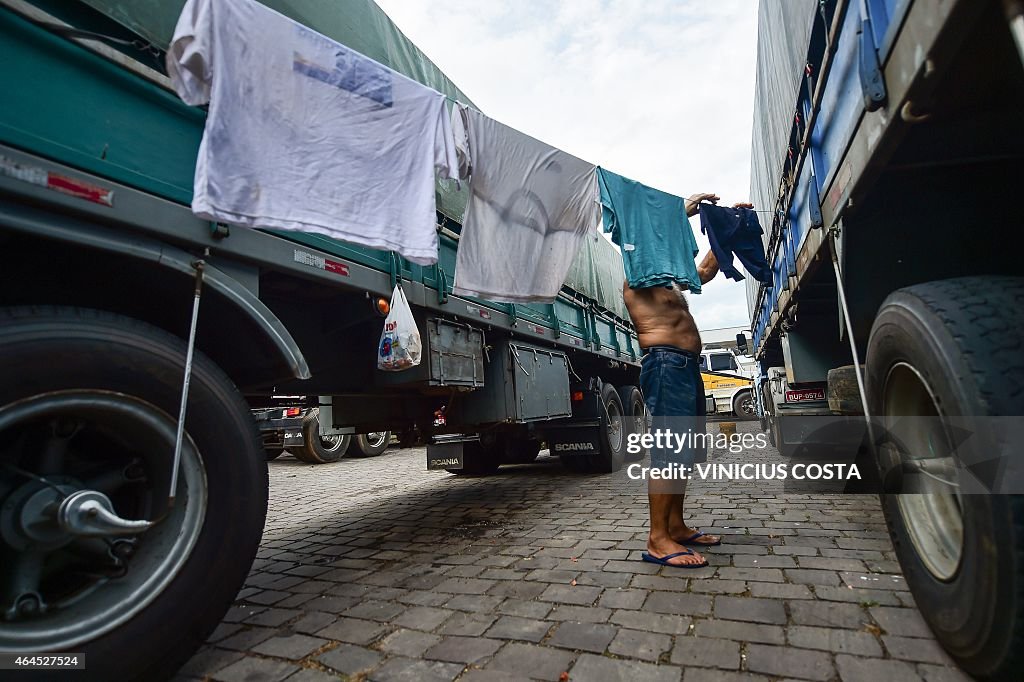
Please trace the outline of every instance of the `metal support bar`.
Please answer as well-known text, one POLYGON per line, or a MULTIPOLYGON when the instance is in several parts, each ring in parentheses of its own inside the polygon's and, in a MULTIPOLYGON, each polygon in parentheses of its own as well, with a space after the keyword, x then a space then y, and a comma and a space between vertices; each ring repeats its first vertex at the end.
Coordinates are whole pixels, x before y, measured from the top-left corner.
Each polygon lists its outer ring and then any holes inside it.
POLYGON ((195 341, 205 265, 204 260, 196 260, 192 263, 196 271, 193 303, 180 405, 179 411, 169 494, 168 505, 173 506, 175 501, 184 432, 188 396, 194 356, 195 341))
POLYGON ((862 374, 860 361, 848 308, 842 274, 839 263, 838 248, 836 241, 836 231, 834 227, 830 232, 830 241, 832 261, 835 274, 840 305, 844 318, 854 365, 854 369, 870 441, 874 444, 874 436, 864 380, 862 374))
POLYGON ((448 281, 447 274, 438 262, 435 264, 437 276, 438 298, 439 304, 446 304, 448 301, 448 281))

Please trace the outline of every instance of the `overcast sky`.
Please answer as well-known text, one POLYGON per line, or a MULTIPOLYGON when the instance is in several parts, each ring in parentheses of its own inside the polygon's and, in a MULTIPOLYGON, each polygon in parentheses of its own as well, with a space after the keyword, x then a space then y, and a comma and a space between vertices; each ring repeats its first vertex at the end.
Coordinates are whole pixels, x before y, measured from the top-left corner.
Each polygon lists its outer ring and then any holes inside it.
MULTIPOLYGON (((717 192, 727 204, 748 200, 756 37, 757 0, 484 0, 447 0, 443 3, 414 0, 376 0, 387 14, 487 115, 579 157, 659 189, 685 197, 699 191, 717 192)), ((698 295, 689 296, 699 329, 748 324, 744 285, 719 276, 698 295)), ((695 218, 692 222, 702 256, 709 246, 695 218)))

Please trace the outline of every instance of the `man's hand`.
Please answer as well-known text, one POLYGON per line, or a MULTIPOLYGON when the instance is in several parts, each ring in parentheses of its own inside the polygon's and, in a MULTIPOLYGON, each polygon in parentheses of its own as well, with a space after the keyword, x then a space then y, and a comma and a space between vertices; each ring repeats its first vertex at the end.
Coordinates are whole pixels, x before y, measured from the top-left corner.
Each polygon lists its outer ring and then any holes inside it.
POLYGON ((741 208, 750 209, 754 208, 752 203, 744 202, 739 202, 741 203, 737 203, 732 207, 737 208, 741 208))
POLYGON ((699 213, 699 205, 702 201, 706 201, 715 205, 720 200, 719 196, 713 193, 698 193, 692 195, 686 199, 685 204, 686 216, 691 217, 699 213))

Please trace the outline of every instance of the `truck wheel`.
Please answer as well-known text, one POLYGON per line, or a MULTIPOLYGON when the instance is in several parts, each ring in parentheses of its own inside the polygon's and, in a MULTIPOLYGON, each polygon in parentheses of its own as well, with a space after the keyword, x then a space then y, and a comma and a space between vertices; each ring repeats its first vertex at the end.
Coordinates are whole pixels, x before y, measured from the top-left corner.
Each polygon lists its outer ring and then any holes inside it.
POLYGON ((446 469, 449 473, 460 475, 466 475, 483 476, 495 473, 500 465, 496 453, 486 448, 478 441, 466 441, 463 445, 463 469, 446 469))
POLYGON ((390 445, 391 431, 385 431, 383 432, 373 432, 365 434, 357 434, 352 440, 351 450, 350 455, 356 457, 374 457, 383 453, 390 445))
MULTIPOLYGON (((944 429, 915 429, 916 435, 900 429, 898 416, 960 417, 1024 415, 1024 392, 1021 385, 1024 365, 1024 279, 1004 277, 971 277, 921 284, 896 291, 885 300, 873 325, 867 351, 867 388, 874 415, 900 435, 900 447, 890 440, 877 449, 888 462, 901 462, 934 452, 934 433, 944 434, 944 429)), ((942 645, 971 675, 994 680, 1017 679, 1024 662, 1024 497, 1005 495, 963 495, 942 484, 932 484, 936 489, 928 494, 882 495, 882 504, 898 558, 920 611, 942 645)), ((1008 447, 983 430, 975 435, 986 452, 1002 452, 1008 447)))
POLYGON ((343 458, 350 446, 351 436, 345 435, 324 436, 320 434, 319 425, 319 408, 311 408, 303 418, 302 423, 303 445, 299 447, 291 446, 287 450, 301 461, 312 464, 334 463, 343 458))
POLYGON ((265 457, 267 461, 271 461, 277 458, 283 454, 285 450, 283 447, 264 447, 265 457))
POLYGON ((602 385, 601 399, 604 406, 601 411, 599 444, 600 448, 600 454, 592 455, 586 455, 587 467, 590 471, 598 473, 612 473, 621 469, 625 458, 626 444, 626 422, 622 402, 617 391, 611 384, 606 383, 602 385))
POLYGON ((736 419, 746 421, 755 420, 758 418, 756 413, 755 404, 752 391, 748 390, 738 392, 733 398, 732 403, 732 411, 736 419))
POLYGON ((259 544, 267 508, 268 476, 262 444, 247 404, 229 378, 201 352, 195 353, 175 504, 167 506, 186 347, 180 339, 150 325, 118 315, 81 308, 32 307, 0 309, 0 556, 0 595, 0 651, 85 652, 91 679, 164 679, 180 667, 214 629, 234 599, 249 570, 259 544), (100 506, 124 520, 98 525, 84 505, 100 506), (129 521, 154 521, 151 528, 132 531, 129 521))
MULTIPOLYGON (((646 409, 641 392, 638 387, 631 385, 619 387, 618 394, 624 408, 627 445, 630 434, 642 434, 647 432, 646 415, 646 409)), ((642 449, 637 454, 630 454, 627 449, 624 457, 625 461, 633 462, 643 460, 647 453, 642 449)))

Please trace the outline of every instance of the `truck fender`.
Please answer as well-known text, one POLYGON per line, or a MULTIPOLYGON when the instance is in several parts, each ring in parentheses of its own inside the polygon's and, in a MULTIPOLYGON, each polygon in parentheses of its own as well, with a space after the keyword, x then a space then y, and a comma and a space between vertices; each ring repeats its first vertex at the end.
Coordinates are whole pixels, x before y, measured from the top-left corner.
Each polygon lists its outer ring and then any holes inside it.
MULTIPOLYGON (((194 263, 197 257, 184 250, 151 238, 135 235, 127 240, 123 233, 92 222, 65 216, 55 220, 52 215, 23 205, 12 205, 4 203, 0 210, 6 227, 34 236, 148 262, 159 268, 191 278, 195 276, 194 263)), ((257 296, 240 282, 216 267, 215 260, 206 264, 204 271, 204 296, 215 295, 253 329, 257 330, 270 353, 265 356, 268 364, 281 366, 288 378, 307 379, 312 376, 307 361, 295 340, 281 321, 257 296)))

